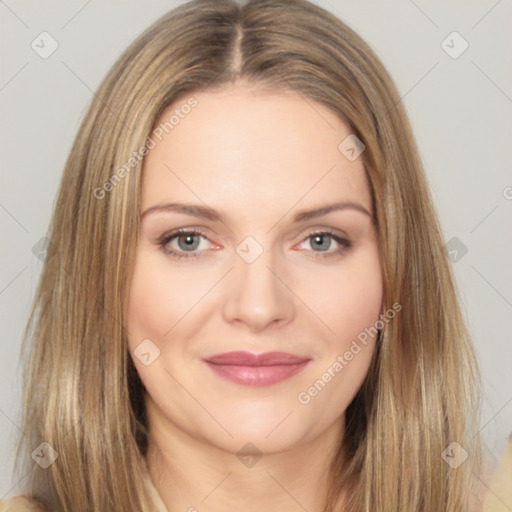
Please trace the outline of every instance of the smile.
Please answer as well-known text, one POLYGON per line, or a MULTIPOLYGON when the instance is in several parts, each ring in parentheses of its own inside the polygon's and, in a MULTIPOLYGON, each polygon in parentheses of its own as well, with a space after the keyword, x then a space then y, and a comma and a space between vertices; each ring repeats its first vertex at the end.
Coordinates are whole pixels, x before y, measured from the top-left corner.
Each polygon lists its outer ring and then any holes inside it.
POLYGON ((311 359, 297 356, 291 354, 280 352, 271 352, 257 355, 246 352, 228 352, 230 353, 219 354, 203 360, 218 376, 236 383, 249 386, 265 386, 275 384, 285 380, 295 375, 304 369, 311 359))

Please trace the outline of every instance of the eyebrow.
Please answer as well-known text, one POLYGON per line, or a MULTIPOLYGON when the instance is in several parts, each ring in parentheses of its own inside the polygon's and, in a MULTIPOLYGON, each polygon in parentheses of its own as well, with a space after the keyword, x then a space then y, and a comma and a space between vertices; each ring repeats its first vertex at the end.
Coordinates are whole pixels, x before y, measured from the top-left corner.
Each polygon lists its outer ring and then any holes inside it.
MULTIPOLYGON (((224 223, 225 219, 223 215, 215 209, 205 206, 195 204, 179 203, 165 203, 167 204, 156 205, 147 209, 142 213, 141 218, 156 212, 173 212, 185 214, 207 219, 211 221, 224 223)), ((293 221, 298 222, 325 215, 331 212, 349 209, 358 211, 372 218, 372 216, 366 208, 360 204, 355 202, 339 202, 308 210, 301 211, 295 214, 293 221)))

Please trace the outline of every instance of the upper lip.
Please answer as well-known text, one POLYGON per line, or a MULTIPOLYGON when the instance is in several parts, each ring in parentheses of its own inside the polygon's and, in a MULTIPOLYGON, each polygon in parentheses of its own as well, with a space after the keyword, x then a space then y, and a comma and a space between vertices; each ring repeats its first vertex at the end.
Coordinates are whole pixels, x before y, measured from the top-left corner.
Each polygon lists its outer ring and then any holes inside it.
POLYGON ((282 352, 270 352, 258 354, 254 354, 242 351, 233 351, 235 352, 230 352, 218 354, 205 358, 205 361, 216 364, 243 366, 251 366, 255 367, 260 366, 285 365, 290 365, 302 363, 310 360, 310 358, 297 356, 293 354, 282 352))

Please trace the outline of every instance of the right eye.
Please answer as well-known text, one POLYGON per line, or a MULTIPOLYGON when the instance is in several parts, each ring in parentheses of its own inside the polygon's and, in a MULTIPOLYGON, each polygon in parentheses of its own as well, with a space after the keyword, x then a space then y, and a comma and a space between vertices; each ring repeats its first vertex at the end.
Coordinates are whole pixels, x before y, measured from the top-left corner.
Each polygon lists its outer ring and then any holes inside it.
POLYGON ((179 258, 199 257, 204 250, 197 251, 200 244, 200 238, 209 239, 202 233, 195 229, 187 229, 181 228, 172 232, 166 233, 159 238, 158 244, 166 254, 170 255, 175 258, 181 259, 179 258), (172 243, 176 241, 176 245, 172 243))

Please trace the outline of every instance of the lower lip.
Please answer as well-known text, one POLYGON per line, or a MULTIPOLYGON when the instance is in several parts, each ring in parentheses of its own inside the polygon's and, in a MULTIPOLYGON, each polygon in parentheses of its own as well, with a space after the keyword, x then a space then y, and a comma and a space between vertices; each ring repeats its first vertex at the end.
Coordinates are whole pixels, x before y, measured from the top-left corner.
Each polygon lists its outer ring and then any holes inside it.
POLYGON ((263 366, 253 367, 255 366, 244 366, 216 364, 205 361, 210 368, 221 377, 233 382, 249 386, 265 386, 275 384, 285 380, 302 371, 309 362, 309 360, 300 363, 294 364, 263 366))

